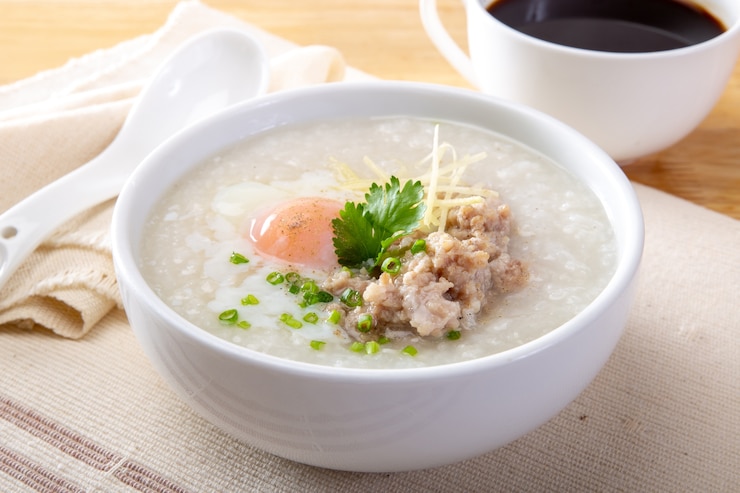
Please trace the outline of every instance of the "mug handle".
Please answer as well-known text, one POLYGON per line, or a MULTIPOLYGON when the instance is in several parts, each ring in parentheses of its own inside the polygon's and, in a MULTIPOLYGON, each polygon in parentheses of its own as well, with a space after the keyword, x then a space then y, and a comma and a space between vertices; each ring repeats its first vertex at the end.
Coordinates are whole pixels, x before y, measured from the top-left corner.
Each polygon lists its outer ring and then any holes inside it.
POLYGON ((472 84, 477 87, 472 61, 469 57, 452 38, 444 27, 439 17, 436 0, 420 0, 419 5, 420 15, 423 26, 427 34, 434 45, 447 61, 466 79, 472 84))

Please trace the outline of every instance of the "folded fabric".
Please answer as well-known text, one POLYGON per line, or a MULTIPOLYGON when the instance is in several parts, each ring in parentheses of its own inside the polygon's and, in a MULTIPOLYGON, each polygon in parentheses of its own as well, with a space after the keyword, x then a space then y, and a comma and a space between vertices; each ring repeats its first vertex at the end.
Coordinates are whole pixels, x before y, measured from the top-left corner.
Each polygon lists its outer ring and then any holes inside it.
MULTIPOLYGON (((246 30, 260 40, 271 59, 271 92, 300 86, 344 80, 347 72, 342 55, 336 49, 325 46, 298 47, 197 2, 187 1, 177 6, 164 26, 156 32, 71 61, 61 68, 41 73, 29 79, 0 88, 0 174, 13 180, 3 180, 0 186, 0 211, 4 211, 36 190, 80 166, 101 152, 116 135, 142 85, 169 53, 191 36, 211 28, 228 27, 246 30)), ((120 303, 113 270, 108 233, 114 200, 82 214, 64 225, 34 252, 0 292, 0 326, 13 323, 28 327, 39 325, 69 339, 82 337, 105 315, 120 303)))

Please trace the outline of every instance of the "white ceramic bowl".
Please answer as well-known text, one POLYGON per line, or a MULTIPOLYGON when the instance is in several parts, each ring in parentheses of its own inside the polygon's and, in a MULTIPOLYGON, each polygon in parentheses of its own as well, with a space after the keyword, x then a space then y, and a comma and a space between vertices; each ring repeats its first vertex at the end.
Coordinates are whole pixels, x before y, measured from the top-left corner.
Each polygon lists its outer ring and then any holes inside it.
POLYGON ((589 383, 606 362, 623 331, 632 299, 643 243, 642 215, 634 191, 620 169, 602 150, 565 125, 533 110, 466 90, 412 83, 375 82, 333 84, 270 95, 229 109, 177 135, 160 147, 137 169, 119 197, 113 221, 113 254, 119 283, 129 321, 147 357, 172 389, 200 415, 234 436, 258 448, 295 461, 334 469, 385 472, 433 467, 467 459, 500 447, 545 423, 574 399, 589 383), (335 117, 366 117, 398 114, 463 122, 503 133, 555 159, 586 183, 600 197, 615 231, 620 256, 615 274, 599 297, 574 318, 544 336, 516 348, 480 359, 436 367, 396 370, 339 369, 289 361, 236 346, 191 325, 158 299, 138 270, 137 258, 143 225, 154 204, 172 183, 201 161, 244 137, 280 126, 335 117))

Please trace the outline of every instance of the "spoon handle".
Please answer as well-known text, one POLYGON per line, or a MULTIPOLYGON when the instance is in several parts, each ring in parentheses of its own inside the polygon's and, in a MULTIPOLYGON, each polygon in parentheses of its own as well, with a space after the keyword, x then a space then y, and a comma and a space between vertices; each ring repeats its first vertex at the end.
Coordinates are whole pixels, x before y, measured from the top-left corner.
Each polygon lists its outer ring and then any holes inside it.
POLYGON ((111 147, 87 163, 29 196, 0 215, 0 289, 4 286, 23 261, 60 225, 87 209, 117 195, 125 178, 116 173, 110 173, 110 166, 106 166, 103 162, 119 158, 111 147))
POLYGON ((215 29, 200 34, 176 50, 162 64, 137 98, 116 138, 100 155, 76 170, 36 192, 0 215, 0 290, 28 256, 60 225, 85 210, 117 195, 133 170, 156 146, 181 129, 226 107, 262 94, 267 90, 269 82, 269 68, 267 56, 258 42, 244 32, 232 29, 215 29))

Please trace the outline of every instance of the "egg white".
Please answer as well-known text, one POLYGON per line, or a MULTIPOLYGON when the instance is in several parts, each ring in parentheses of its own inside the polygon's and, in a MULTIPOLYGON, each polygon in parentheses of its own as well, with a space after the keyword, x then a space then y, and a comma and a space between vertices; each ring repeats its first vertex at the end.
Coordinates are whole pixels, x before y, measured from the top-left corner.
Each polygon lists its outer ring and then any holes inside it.
POLYGON ((246 217, 251 218, 259 216, 261 212, 272 209, 280 204, 295 198, 317 196, 332 198, 339 200, 348 200, 351 195, 339 185, 331 172, 323 170, 302 173, 297 179, 288 181, 274 181, 268 184, 254 181, 241 182, 224 187, 218 190, 211 203, 212 210, 218 214, 230 220, 239 222, 246 217))
POLYGON ((298 344, 306 344, 311 340, 346 342, 347 338, 337 330, 337 326, 325 321, 328 314, 323 309, 324 303, 304 308, 299 307, 300 297, 290 293, 287 284, 275 286, 265 280, 271 272, 296 272, 304 278, 314 279, 319 284, 330 272, 280 262, 260 255, 248 238, 249 222, 283 203, 301 197, 318 196, 337 199, 342 202, 356 197, 340 187, 330 172, 324 171, 305 172, 297 180, 263 183, 250 181, 233 184, 219 189, 212 199, 211 208, 215 214, 209 220, 209 227, 213 232, 214 241, 192 235, 187 239, 198 249, 204 249, 208 260, 204 267, 204 273, 213 285, 213 297, 208 307, 215 317, 226 310, 235 309, 239 312, 239 320, 247 321, 251 326, 250 330, 285 330, 291 332, 291 338, 298 344), (283 313, 288 313, 303 324, 300 329, 291 328, 278 320, 283 313), (249 259, 249 263, 236 265, 229 261, 232 252, 238 252, 249 259), (260 301, 255 305, 242 305, 241 300, 250 293, 260 301), (319 315, 319 321, 314 324, 302 320, 309 311, 319 315))

